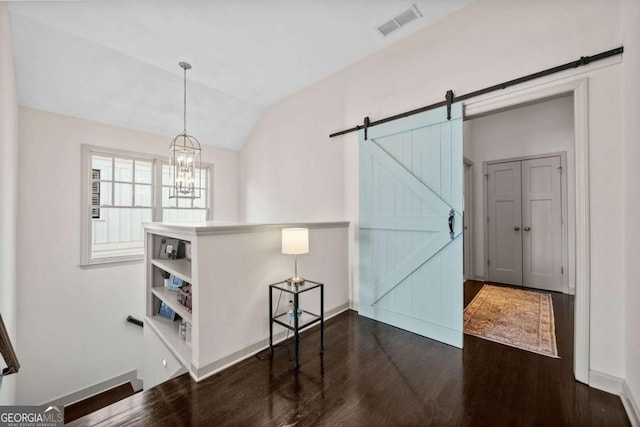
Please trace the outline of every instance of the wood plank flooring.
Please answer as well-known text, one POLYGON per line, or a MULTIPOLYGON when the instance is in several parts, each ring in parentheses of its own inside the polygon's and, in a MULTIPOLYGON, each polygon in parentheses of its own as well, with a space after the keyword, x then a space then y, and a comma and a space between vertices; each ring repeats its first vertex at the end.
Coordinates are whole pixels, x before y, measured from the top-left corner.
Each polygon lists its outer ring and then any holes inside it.
POLYGON ((79 402, 69 405, 64 408, 64 419, 65 423, 69 423, 72 421, 126 398, 135 394, 134 390, 131 383, 126 383, 99 394, 83 400, 79 402))
MULTIPOLYGON (((299 372, 292 372, 292 347, 278 347, 273 358, 250 358, 197 384, 185 375, 123 400, 69 424, 75 426, 111 425, 196 426, 283 426, 287 425, 356 426, 630 426, 619 397, 587 387, 573 380, 573 297, 554 293, 553 300, 560 359, 554 359, 469 336, 464 337, 463 351, 360 316, 356 312, 348 311, 327 321, 325 329, 325 354, 318 355, 319 330, 315 328, 302 335, 299 372)), ((479 290, 482 284, 470 282, 465 287, 465 305, 479 290)))

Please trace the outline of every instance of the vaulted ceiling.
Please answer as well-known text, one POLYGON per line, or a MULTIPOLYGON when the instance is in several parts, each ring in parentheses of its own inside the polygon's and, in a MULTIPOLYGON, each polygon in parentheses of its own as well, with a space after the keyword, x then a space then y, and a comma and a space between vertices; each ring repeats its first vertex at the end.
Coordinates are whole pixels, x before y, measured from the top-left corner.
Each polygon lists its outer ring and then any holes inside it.
POLYGON ((472 0, 222 0, 216 1, 194 0, 99 0, 95 1, 31 1, 10 3, 19 101, 24 106, 173 137, 182 130, 182 69, 177 65, 180 60, 190 62, 194 68, 188 72, 188 130, 205 144, 239 150, 266 107, 463 7, 472 0), (375 28, 409 8, 414 4, 423 16, 384 38, 375 28))

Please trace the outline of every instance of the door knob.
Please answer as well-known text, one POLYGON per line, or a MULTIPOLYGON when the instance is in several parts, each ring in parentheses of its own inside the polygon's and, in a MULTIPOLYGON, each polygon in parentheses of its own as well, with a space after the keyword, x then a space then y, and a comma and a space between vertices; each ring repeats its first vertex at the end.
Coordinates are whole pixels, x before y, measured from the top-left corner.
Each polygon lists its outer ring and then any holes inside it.
POLYGON ((514 226, 514 230, 517 231, 521 230, 520 229, 520 227, 518 226, 514 226))
POLYGON ((527 226, 525 227, 524 228, 525 231, 530 231, 531 229, 531 227, 527 226))

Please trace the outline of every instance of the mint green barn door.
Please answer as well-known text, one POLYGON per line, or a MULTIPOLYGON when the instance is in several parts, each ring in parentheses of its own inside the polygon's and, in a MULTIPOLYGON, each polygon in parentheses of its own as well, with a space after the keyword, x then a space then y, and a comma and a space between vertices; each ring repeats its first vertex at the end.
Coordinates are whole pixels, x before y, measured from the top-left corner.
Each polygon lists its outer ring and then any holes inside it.
POLYGON ((462 227, 463 192, 462 107, 460 103, 452 105, 450 121, 444 107, 369 128, 367 141, 360 130, 359 152, 360 214, 359 222, 360 266, 360 297, 359 314, 461 348, 463 343, 463 260, 462 227))

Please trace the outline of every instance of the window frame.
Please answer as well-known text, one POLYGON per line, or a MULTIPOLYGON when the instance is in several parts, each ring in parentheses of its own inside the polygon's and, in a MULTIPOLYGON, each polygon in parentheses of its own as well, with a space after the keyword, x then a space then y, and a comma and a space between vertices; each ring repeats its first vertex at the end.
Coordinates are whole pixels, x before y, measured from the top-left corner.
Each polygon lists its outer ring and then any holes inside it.
MULTIPOLYGON (((151 206, 137 206, 133 204, 130 208, 151 209, 151 222, 161 222, 163 218, 162 193, 162 165, 169 162, 169 157, 86 144, 82 144, 81 149, 81 253, 80 267, 132 262, 139 262, 144 260, 144 254, 115 256, 98 258, 92 258, 92 209, 91 201, 92 197, 92 156, 97 155, 150 162, 152 166, 151 187, 151 206)), ((214 164, 202 162, 199 168, 207 170, 206 207, 196 209, 206 209, 206 217, 207 221, 213 220, 213 180, 214 164)), ((132 199, 135 200, 135 184, 132 186, 132 199)), ((135 167, 132 173, 132 183, 135 183, 135 167)), ((115 178, 115 169, 112 173, 112 179, 115 178)), ((114 204, 112 208, 123 208, 114 204)))

